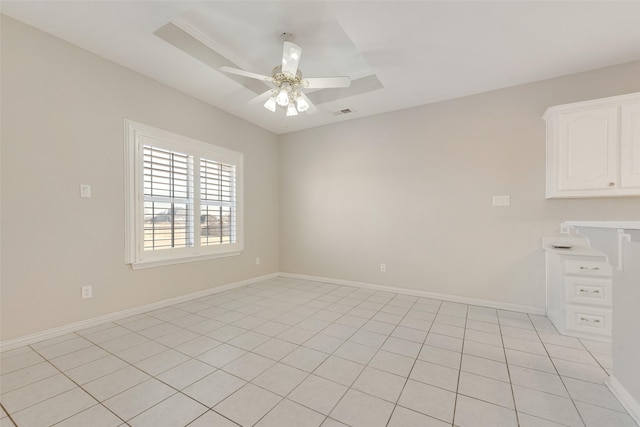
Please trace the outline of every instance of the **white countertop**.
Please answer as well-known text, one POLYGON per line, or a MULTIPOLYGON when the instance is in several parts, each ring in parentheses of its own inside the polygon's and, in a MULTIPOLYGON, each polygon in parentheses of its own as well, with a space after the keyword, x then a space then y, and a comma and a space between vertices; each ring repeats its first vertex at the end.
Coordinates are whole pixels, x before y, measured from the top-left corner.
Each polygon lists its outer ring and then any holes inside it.
POLYGON ((588 239, 582 238, 556 236, 554 237, 545 237, 542 241, 542 246, 543 250, 560 254, 568 255, 595 256, 606 256, 603 252, 593 248, 590 245, 588 239), (570 248, 554 248, 554 244, 570 245, 570 248))
POLYGON ((574 227, 601 228, 614 229, 640 230, 640 221, 564 221, 562 224, 574 227))

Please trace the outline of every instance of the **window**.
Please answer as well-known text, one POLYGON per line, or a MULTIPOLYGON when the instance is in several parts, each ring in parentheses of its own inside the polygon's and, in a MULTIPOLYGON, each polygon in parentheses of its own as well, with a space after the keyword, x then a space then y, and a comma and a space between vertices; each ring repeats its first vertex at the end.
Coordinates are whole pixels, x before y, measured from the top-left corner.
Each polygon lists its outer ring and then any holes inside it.
POLYGON ((242 249, 242 154, 158 129, 125 120, 126 133, 125 137, 127 161, 127 262, 138 268, 239 254, 242 249))

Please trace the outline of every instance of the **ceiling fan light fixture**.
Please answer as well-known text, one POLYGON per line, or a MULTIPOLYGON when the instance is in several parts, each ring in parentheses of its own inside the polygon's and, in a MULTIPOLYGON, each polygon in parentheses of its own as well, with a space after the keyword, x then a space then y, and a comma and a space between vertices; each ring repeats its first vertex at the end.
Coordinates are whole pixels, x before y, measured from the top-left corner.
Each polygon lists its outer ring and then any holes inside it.
POLYGON ((290 90, 288 85, 283 85, 279 92, 278 93, 275 100, 277 104, 284 107, 288 105, 289 103, 289 95, 290 90))
POLYGON ((307 102, 302 94, 299 93, 295 99, 296 103, 297 111, 302 113, 303 112, 307 111, 310 107, 308 102, 307 102))
POLYGON ((287 108, 286 116, 290 117, 291 116, 297 116, 298 114, 298 112, 293 102, 291 104, 290 102, 287 108))
POLYGON ((276 97, 275 95, 271 95, 264 104, 264 107, 268 110, 275 113, 277 105, 276 101, 276 97))

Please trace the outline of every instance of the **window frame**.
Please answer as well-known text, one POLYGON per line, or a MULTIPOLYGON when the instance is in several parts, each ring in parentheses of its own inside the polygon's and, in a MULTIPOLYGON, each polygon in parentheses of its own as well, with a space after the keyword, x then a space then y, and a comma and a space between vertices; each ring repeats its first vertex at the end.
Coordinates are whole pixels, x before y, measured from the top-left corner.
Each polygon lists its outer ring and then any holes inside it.
POLYGON ((131 265, 133 269, 151 267, 240 255, 244 249, 243 192, 243 154, 171 132, 125 119, 125 245, 125 263, 131 265), (192 156, 193 170, 193 247, 188 247, 144 251, 144 145, 160 149, 178 152, 192 156), (236 239, 234 243, 202 246, 200 236, 200 167, 201 159, 207 160, 235 167, 235 231, 236 239))

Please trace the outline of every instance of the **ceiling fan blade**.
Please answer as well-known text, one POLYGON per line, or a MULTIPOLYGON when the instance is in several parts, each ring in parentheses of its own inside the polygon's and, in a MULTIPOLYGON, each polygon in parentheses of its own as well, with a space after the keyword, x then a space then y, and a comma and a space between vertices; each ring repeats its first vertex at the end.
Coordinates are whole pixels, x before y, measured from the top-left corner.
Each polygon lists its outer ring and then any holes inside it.
POLYGON ((311 89, 336 88, 340 88, 349 87, 351 83, 351 79, 348 77, 319 77, 317 78, 307 78, 303 79, 303 87, 311 89))
POLYGON ((296 76, 296 74, 301 55, 301 48, 297 45, 289 41, 285 41, 283 49, 282 66, 282 72, 290 74, 292 76, 296 76))
POLYGON ((235 68, 230 67, 226 66, 221 66, 220 70, 226 73, 234 74, 255 79, 261 80, 267 83, 271 83, 272 77, 262 75, 235 68))

